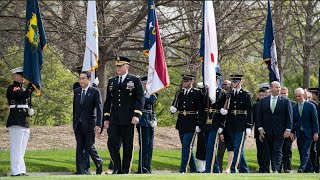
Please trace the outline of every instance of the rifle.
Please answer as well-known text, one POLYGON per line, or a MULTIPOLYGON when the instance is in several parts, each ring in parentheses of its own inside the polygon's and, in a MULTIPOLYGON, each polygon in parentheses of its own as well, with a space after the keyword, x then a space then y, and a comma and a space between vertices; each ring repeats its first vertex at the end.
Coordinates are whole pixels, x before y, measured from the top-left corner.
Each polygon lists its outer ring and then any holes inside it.
POLYGON ((229 109, 231 97, 232 89, 230 88, 228 92, 227 90, 226 96, 226 100, 223 108, 226 110, 228 110, 229 109))
POLYGON ((182 89, 183 79, 179 87, 177 92, 176 92, 174 100, 172 106, 177 107, 177 105, 179 98, 179 94, 181 93, 182 89))

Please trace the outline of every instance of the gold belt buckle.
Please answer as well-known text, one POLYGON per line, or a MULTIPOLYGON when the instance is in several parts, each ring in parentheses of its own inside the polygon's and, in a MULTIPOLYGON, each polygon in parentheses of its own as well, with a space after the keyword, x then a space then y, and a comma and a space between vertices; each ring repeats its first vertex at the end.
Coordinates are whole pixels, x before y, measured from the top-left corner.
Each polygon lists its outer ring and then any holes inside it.
POLYGON ((237 110, 233 111, 235 112, 235 115, 237 115, 237 110))
POLYGON ((206 124, 212 124, 212 119, 209 119, 208 117, 206 124))
POLYGON ((187 114, 187 113, 184 109, 183 114, 185 117, 187 114))

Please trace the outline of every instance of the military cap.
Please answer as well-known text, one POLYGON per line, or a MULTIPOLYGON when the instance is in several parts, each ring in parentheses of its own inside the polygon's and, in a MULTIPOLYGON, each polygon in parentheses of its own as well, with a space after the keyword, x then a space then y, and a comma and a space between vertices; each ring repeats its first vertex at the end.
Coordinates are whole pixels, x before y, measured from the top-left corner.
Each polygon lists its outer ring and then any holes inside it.
POLYGON ((22 67, 18 67, 11 70, 12 74, 18 74, 22 75, 23 71, 23 65, 22 67))
POLYGON ((314 94, 318 95, 319 91, 318 93, 318 88, 308 88, 308 91, 314 94))
POLYGON ((140 78, 140 79, 142 83, 146 83, 147 81, 147 76, 144 76, 140 78))
POLYGON ((129 58, 121 56, 120 56, 116 57, 115 61, 116 59, 115 65, 119 66, 118 65, 120 66, 126 64, 130 64, 130 60, 131 61, 129 58))
POLYGON ((231 75, 230 76, 231 81, 235 81, 239 80, 240 81, 242 79, 243 75, 235 74, 231 75))
POLYGON ((267 92, 269 90, 265 88, 260 88, 259 90, 259 94, 261 92, 267 92))
POLYGON ((190 74, 183 74, 182 76, 183 80, 191 80, 195 78, 195 76, 190 74))
POLYGON ((270 84, 266 82, 267 83, 258 84, 258 86, 261 90, 262 88, 268 90, 270 86, 270 84))

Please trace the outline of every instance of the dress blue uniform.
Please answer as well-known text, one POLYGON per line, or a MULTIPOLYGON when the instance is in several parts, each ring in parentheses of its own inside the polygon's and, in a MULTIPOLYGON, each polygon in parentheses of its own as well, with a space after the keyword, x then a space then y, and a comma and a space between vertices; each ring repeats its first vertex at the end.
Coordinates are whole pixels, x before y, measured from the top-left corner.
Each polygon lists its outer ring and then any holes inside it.
MULTIPOLYGON (((155 114, 153 110, 154 105, 158 97, 157 93, 150 96, 147 96, 145 91, 145 100, 144 107, 142 110, 142 115, 137 126, 137 128, 139 136, 139 143, 140 147, 139 152, 139 156, 138 173, 152 173, 151 165, 153 149, 154 135, 154 128, 151 123, 154 123, 153 120, 155 120, 155 114)), ((143 83, 147 80, 146 76, 141 78, 141 80, 143 83)))
MULTIPOLYGON (((108 138, 108 146, 110 153, 112 159, 114 164, 114 169, 113 173, 117 174, 121 173, 126 174, 130 172, 132 157, 133 146, 134 130, 134 126, 131 122, 133 117, 140 118, 142 114, 142 110, 144 103, 144 93, 140 79, 134 76, 127 73, 125 78, 121 80, 122 76, 117 76, 109 79, 107 89, 107 93, 106 100, 104 106, 104 121, 109 121, 108 138), (123 159, 121 164, 120 153, 119 151, 121 146, 121 141, 123 146, 123 159)), ((128 64, 131 61, 127 58, 123 57, 117 57, 116 61, 116 65, 128 64)))
MULTIPOLYGON (((250 92, 246 91, 242 88, 238 90, 234 90, 231 94, 230 104, 228 109, 227 122, 230 126, 231 141, 233 142, 234 155, 231 167, 231 172, 234 173, 238 171, 238 169, 240 173, 249 173, 249 169, 245 159, 244 152, 243 152, 245 140, 246 130, 248 128, 252 129, 252 110, 253 106, 250 92)), ((236 80, 240 82, 242 75, 231 75, 231 79, 232 81, 236 80)))
POLYGON ((201 125, 202 124, 205 124, 204 125, 201 129, 205 132, 206 142, 206 170, 204 170, 208 173, 213 173, 211 172, 219 173, 220 171, 218 160, 216 156, 215 149, 216 146, 219 141, 219 135, 217 132, 219 127, 223 128, 225 123, 225 116, 221 116, 220 109, 223 108, 224 104, 226 100, 226 92, 220 88, 217 88, 216 93, 216 102, 214 103, 213 104, 208 96, 208 91, 205 91, 204 96, 204 106, 205 110, 201 125))
MULTIPOLYGON (((191 87, 190 89, 185 89, 184 91, 178 92, 176 97, 172 105, 177 108, 178 112, 178 117, 176 125, 176 129, 179 131, 179 135, 182 146, 182 153, 180 169, 181 174, 186 172, 188 161, 190 166, 190 172, 197 172, 197 168, 195 158, 192 149, 194 141, 196 135, 195 128, 198 124, 199 127, 199 119, 202 115, 203 109, 203 102, 202 104, 203 97, 201 91, 197 89, 191 87)), ((184 80, 192 79, 195 77, 192 75, 183 75, 184 80)))

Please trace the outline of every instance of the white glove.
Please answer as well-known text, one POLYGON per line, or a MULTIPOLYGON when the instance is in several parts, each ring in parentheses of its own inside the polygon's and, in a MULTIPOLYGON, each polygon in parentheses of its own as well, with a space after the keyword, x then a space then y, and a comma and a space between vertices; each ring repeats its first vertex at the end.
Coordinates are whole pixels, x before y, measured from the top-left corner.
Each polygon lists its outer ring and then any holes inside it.
POLYGON ((197 133, 201 132, 201 128, 200 130, 199 126, 196 126, 195 131, 197 133))
POLYGON ((99 84, 99 82, 98 77, 96 77, 93 82, 93 85, 94 83, 97 87, 99 84))
POLYGON ((221 107, 220 112, 222 115, 225 115, 229 112, 223 108, 222 109, 221 107))
POLYGON ((221 134, 223 132, 223 128, 219 128, 218 130, 218 134, 221 134))
POLYGON ((33 108, 29 108, 28 110, 28 114, 29 116, 33 116, 35 111, 34 110, 33 108))
POLYGON ((173 113, 177 112, 177 108, 173 106, 170 107, 170 112, 173 113))
POLYGON ((249 136, 250 136, 251 133, 251 129, 250 128, 246 128, 246 135, 249 136))
POLYGON ((150 126, 153 128, 157 126, 157 121, 151 121, 150 126))

